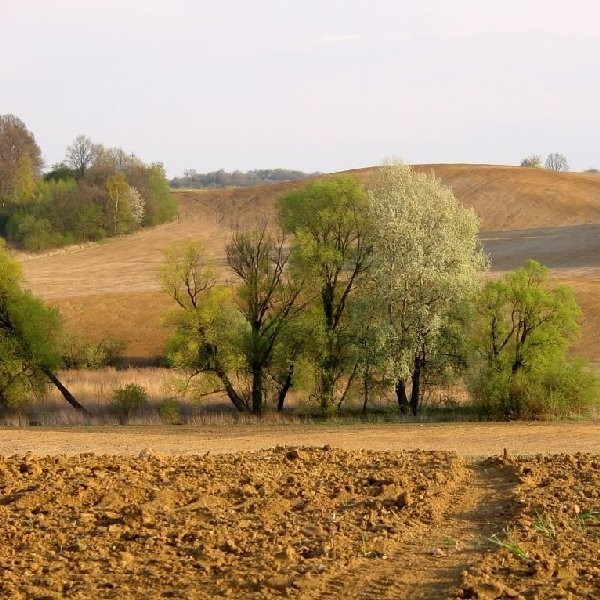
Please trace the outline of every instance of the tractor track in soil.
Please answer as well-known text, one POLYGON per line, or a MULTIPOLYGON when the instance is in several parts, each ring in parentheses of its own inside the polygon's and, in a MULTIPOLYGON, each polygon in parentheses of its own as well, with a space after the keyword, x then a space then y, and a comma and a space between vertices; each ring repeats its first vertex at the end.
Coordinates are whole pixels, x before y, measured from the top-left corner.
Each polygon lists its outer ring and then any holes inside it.
POLYGON ((462 574, 480 560, 483 553, 493 548, 490 537, 503 531, 515 510, 515 502, 512 491, 516 483, 514 473, 503 467, 479 460, 468 463, 463 477, 457 482, 453 492, 448 498, 448 504, 441 517, 427 527, 415 529, 388 554, 387 560, 374 562, 365 557, 344 572, 339 573, 328 581, 315 597, 334 600, 348 598, 371 600, 389 599, 416 600, 433 600, 450 598, 460 585, 462 574))

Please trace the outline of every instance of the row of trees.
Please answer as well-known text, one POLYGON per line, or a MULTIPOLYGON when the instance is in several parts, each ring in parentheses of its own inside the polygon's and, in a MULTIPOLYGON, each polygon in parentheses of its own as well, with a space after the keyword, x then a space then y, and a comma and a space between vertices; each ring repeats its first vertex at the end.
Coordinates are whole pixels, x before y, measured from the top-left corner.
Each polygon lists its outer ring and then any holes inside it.
POLYGON ((202 393, 225 392, 237 409, 260 414, 269 401, 282 408, 290 388, 313 395, 324 414, 342 406, 350 396, 360 394, 365 411, 372 396, 393 388, 401 412, 418 413, 425 387, 461 378, 469 384, 474 397, 486 410, 504 416, 541 416, 559 387, 564 412, 594 401, 595 385, 579 364, 565 358, 569 338, 575 333, 578 311, 571 294, 564 290, 548 291, 543 268, 533 262, 500 282, 482 283, 488 263, 477 239, 478 222, 472 210, 464 208, 433 175, 414 172, 406 165, 390 164, 383 167, 365 191, 353 177, 320 179, 280 200, 279 222, 235 232, 227 248, 227 264, 238 285, 233 288, 221 285, 197 241, 170 248, 160 275, 163 287, 180 306, 168 319, 175 331, 168 352, 172 365, 186 370, 190 376, 200 375, 202 393))
MULTIPOLYGON (((432 175, 414 172, 403 164, 390 164, 381 168, 365 191, 353 177, 336 177, 319 180, 281 199, 278 223, 266 223, 234 232, 226 248, 227 266, 237 285, 225 285, 205 257, 200 242, 185 242, 168 250, 160 275, 162 285, 180 307, 167 317, 174 331, 168 350, 169 361, 200 381, 200 393, 224 392, 239 411, 260 414, 269 403, 282 409, 291 389, 313 397, 325 415, 343 406, 351 396, 362 398, 364 412, 374 396, 394 391, 400 412, 416 414, 421 406, 424 388, 459 381, 467 385, 475 402, 489 415, 511 418, 548 416, 582 412, 598 403, 598 383, 582 362, 567 358, 568 345, 578 330, 579 309, 569 288, 548 286, 546 269, 534 261, 496 281, 483 281, 488 262, 477 240, 477 219, 432 175)), ((0 405, 12 406, 53 383, 76 409, 85 410, 57 379, 57 369, 66 363, 58 314, 22 289, 19 265, 2 245, 0 249, 0 405)))
POLYGON ((562 171, 569 171, 569 166, 566 157, 562 154, 554 152, 548 155, 542 164, 542 157, 537 154, 532 154, 526 157, 521 162, 519 166, 537 168, 542 168, 542 166, 547 169, 559 172, 562 171))
POLYGON ((171 193, 162 165, 158 163, 148 165, 119 148, 108 148, 94 143, 86 136, 78 136, 66 151, 65 161, 54 166, 51 171, 43 175, 41 153, 33 135, 15 115, 0 115, 0 233, 18 247, 33 251, 79 242, 98 240, 169 221, 177 215, 177 202, 171 193))
POLYGON ((320 173, 306 173, 301 171, 277 168, 279 169, 262 169, 243 172, 238 170, 231 172, 227 172, 222 169, 216 171, 205 173, 198 172, 194 169, 185 170, 183 177, 174 178, 169 182, 172 188, 211 188, 234 187, 248 187, 265 183, 272 183, 288 181, 295 181, 316 176, 320 173))

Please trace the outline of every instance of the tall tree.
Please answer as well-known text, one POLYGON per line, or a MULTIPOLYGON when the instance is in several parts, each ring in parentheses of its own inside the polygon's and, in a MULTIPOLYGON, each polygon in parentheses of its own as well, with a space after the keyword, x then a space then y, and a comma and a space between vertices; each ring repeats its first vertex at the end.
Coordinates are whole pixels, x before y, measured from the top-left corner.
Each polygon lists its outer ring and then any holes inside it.
POLYGON ((11 114, 0 115, 0 202, 15 201, 18 189, 26 182, 39 179, 43 163, 40 150, 33 135, 19 118, 11 114))
POLYGON ((264 381, 266 369, 270 366, 276 344, 284 328, 301 307, 298 302, 302 287, 302 282, 291 276, 287 265, 289 255, 285 248, 285 238, 282 234, 270 231, 267 223, 264 222, 255 228, 235 232, 226 250, 228 265, 241 281, 237 296, 237 305, 247 324, 248 328, 244 346, 251 377, 251 393, 252 413, 262 414, 264 399, 264 381))
POLYGON ((77 173, 79 177, 83 176, 93 163, 97 154, 96 147, 89 137, 82 135, 78 135, 75 139, 72 144, 67 147, 65 159, 66 164, 77 173))
MULTIPOLYGON (((391 163, 381 167, 368 192, 370 213, 373 224, 373 280, 390 326, 389 354, 394 364, 398 401, 401 411, 416 414, 421 400, 423 377, 429 365, 440 360, 441 349, 449 347, 444 342, 444 333, 457 330, 449 325, 463 311, 459 308, 473 301, 487 263, 477 238, 478 221, 473 211, 461 206, 450 191, 432 174, 415 172, 405 164, 391 163), (411 384, 411 397, 407 397, 407 382, 411 384)), ((461 358, 448 352, 448 361, 461 358)))
POLYGON ((319 372, 319 396, 322 410, 329 413, 334 407, 336 386, 349 368, 344 356, 350 342, 348 334, 347 311, 348 302, 356 291, 370 265, 371 247, 369 237, 369 224, 365 195, 357 180, 352 177, 341 176, 313 182, 304 189, 293 192, 281 200, 280 217, 284 230, 295 233, 292 247, 292 261, 294 268, 302 271, 320 300, 323 337, 322 347, 316 350, 315 359, 319 372))

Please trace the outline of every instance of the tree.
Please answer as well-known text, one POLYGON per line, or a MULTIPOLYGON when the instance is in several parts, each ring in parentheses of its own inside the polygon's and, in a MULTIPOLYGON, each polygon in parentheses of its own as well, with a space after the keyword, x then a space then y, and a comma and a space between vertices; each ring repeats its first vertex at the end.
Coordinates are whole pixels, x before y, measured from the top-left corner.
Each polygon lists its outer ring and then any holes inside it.
POLYGON ((40 148, 37 144, 33 135, 19 118, 11 114, 0 115, 0 201, 4 202, 17 200, 16 196, 19 188, 30 186, 31 181, 37 181, 40 177, 43 164, 40 148))
POLYGON ((545 163, 545 168, 550 170, 557 171, 569 171, 569 166, 567 160, 565 156, 559 153, 552 153, 547 156, 545 163))
POLYGON ((373 263, 372 276, 379 301, 389 324, 388 353, 396 382, 396 393, 401 411, 416 414, 421 401, 423 377, 430 366, 441 361, 447 363, 460 361, 461 357, 447 347, 446 338, 450 331, 461 330, 451 325, 467 310, 479 286, 482 273, 487 268, 487 261, 477 240, 478 221, 473 211, 461 206, 450 191, 432 174, 415 172, 407 165, 393 163, 382 166, 368 192, 370 214, 373 224, 373 263), (410 402, 406 392, 408 378, 412 385, 410 402))
POLYGON ((583 370, 581 362, 570 360, 567 356, 568 347, 578 333, 580 312, 571 289, 565 286, 550 287, 547 280, 549 271, 537 262, 530 259, 525 265, 499 280, 487 282, 478 303, 478 324, 475 341, 476 360, 470 386, 475 400, 488 414, 510 418, 553 416, 566 416, 571 410, 584 411, 587 405, 598 401, 598 388, 593 376, 583 370))
POLYGON ((291 193, 281 200, 280 211, 281 222, 285 231, 294 233, 294 241, 292 245, 292 266, 301 272, 320 299, 322 336, 320 345, 315 350, 314 360, 319 371, 318 391, 321 409, 325 412, 333 410, 336 385, 349 370, 345 356, 352 339, 348 336, 347 306, 369 268, 371 251, 365 194, 354 177, 340 176, 311 183, 306 188, 291 193))
MULTIPOLYGON (((285 238, 282 234, 272 233, 265 221, 256 228, 235 232, 226 249, 228 265, 241 281, 237 296, 237 304, 248 326, 245 338, 244 349, 251 378, 251 395, 252 413, 261 415, 264 399, 264 379, 266 369, 270 366, 276 344, 285 326, 297 314, 300 307, 298 301, 302 288, 302 282, 290 275, 287 265, 289 256, 285 248, 285 238)), ((285 397, 278 399, 282 405, 285 397)))
POLYGON ((137 190, 128 184, 124 174, 121 172, 117 172, 108 179, 106 183, 107 199, 106 210, 107 216, 113 235, 116 235, 129 232, 140 225, 145 211, 145 202, 137 190))
POLYGON ((230 301, 230 291, 217 285, 214 271, 207 263, 204 249, 201 243, 192 241, 173 246, 165 252, 165 262, 159 272, 162 289, 172 297, 182 310, 173 313, 167 320, 176 330, 169 343, 168 356, 172 365, 188 372, 190 378, 200 374, 207 374, 216 380, 210 391, 220 391, 220 385, 239 412, 250 412, 249 404, 236 389, 234 378, 229 374, 247 367, 241 348, 243 321, 240 314, 232 308, 230 301))
MULTIPOLYGON (((193 376, 201 373, 214 375, 236 408, 241 412, 251 411, 258 416, 262 413, 266 397, 265 390, 266 377, 283 332, 293 318, 302 309, 298 299, 303 285, 291 277, 287 268, 288 254, 284 247, 285 237, 272 232, 265 223, 253 229, 236 231, 227 247, 227 263, 242 284, 235 290, 234 303, 230 292, 218 286, 212 269, 207 266, 202 246, 195 241, 172 247, 166 254, 166 262, 161 271, 162 287, 184 310, 171 317, 177 331, 171 345, 171 355, 177 365, 183 367, 193 376), (250 395, 246 398, 234 381, 241 376, 250 381, 250 395)), ((290 385, 284 378, 278 389, 278 398, 282 405, 290 385)))
POLYGON ((66 152, 65 161, 68 166, 76 172, 79 177, 82 177, 93 163, 97 154, 96 147, 93 143, 90 138, 84 135, 80 135, 75 138, 72 144, 67 147, 66 152))
POLYGON ((540 155, 536 154, 530 154, 530 155, 521 160, 520 166, 524 167, 541 168, 542 164, 542 159, 540 155))
POLYGON ((42 391, 48 382, 53 383, 72 406, 88 415, 85 409, 59 380, 55 370, 62 364, 58 343, 61 328, 57 310, 46 307, 41 301, 22 289, 20 266, 10 255, 3 241, 0 245, 0 405, 9 406, 23 402, 30 393, 42 391))

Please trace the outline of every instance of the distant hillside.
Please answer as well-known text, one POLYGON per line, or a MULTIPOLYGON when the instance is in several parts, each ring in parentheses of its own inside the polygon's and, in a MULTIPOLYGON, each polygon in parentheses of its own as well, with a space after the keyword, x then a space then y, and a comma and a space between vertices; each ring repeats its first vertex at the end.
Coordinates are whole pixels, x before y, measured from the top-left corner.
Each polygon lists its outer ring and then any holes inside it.
POLYGON ((252 170, 245 172, 239 171, 227 172, 222 170, 206 173, 199 173, 194 170, 185 171, 184 176, 175 178, 170 181, 171 188, 208 189, 231 187, 249 187, 263 184, 302 180, 318 176, 321 173, 306 173, 301 171, 277 168, 279 169, 268 169, 252 170))
MULTIPOLYGON (((146 357, 159 354, 168 332, 161 326, 161 316, 170 305, 169 299, 158 291, 157 270, 162 261, 164 249, 178 241, 195 238, 202 239, 210 256, 220 265, 225 264, 225 249, 232 227, 250 225, 266 217, 275 218, 278 197, 306 184, 306 179, 294 182, 276 183, 248 188, 232 187, 221 189, 174 191, 180 205, 180 220, 79 250, 44 256, 21 256, 26 280, 34 292, 50 300, 59 307, 69 326, 97 338, 112 335, 127 341, 127 356, 146 357)), ((461 202, 474 208, 487 232, 582 225, 600 222, 600 178, 593 174, 551 172, 543 169, 478 165, 422 165, 415 168, 422 170, 432 170, 450 187, 461 202)), ((584 311, 584 331, 579 349, 591 357, 600 359, 600 306, 600 270, 579 257, 579 263, 589 266, 579 269, 563 268, 562 251, 549 241, 549 252, 554 248, 553 275, 573 284, 584 311)), ((374 174, 375 168, 351 171, 364 183, 374 174)), ((593 252, 593 258, 600 257, 599 250, 593 252)))

